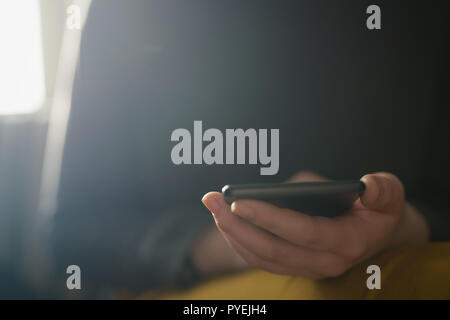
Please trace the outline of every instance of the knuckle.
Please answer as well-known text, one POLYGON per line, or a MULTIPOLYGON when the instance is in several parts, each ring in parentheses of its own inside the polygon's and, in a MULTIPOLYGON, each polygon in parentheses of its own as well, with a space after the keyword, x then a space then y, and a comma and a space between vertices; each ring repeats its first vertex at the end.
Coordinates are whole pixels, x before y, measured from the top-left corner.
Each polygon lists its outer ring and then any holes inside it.
POLYGON ((239 211, 240 213, 238 215, 247 220, 252 221, 250 222, 254 222, 258 219, 258 215, 254 212, 256 211, 239 211))
POLYGON ((348 247, 345 254, 345 258, 349 259, 347 260, 353 261, 358 260, 365 252, 365 247, 363 244, 359 243, 355 243, 348 247))
POLYGON ((350 263, 352 263, 358 260, 365 255, 369 245, 369 238, 368 234, 358 227, 358 224, 347 225, 347 227, 345 230, 347 236, 343 242, 343 244, 340 248, 336 253, 344 260, 350 263))
POLYGON ((278 258, 284 262, 289 262, 287 261, 290 256, 295 254, 295 252, 292 252, 291 248, 286 246, 281 246, 277 251, 278 258))
POLYGON ((276 228, 276 223, 272 217, 268 215, 261 215, 261 217, 259 218, 261 225, 265 227, 266 229, 271 230, 275 230, 276 228))
POLYGON ((306 217, 304 222, 305 226, 303 234, 300 235, 302 241, 306 243, 308 245, 313 245, 317 244, 318 240, 317 229, 317 225, 315 219, 311 217, 307 216, 306 217))

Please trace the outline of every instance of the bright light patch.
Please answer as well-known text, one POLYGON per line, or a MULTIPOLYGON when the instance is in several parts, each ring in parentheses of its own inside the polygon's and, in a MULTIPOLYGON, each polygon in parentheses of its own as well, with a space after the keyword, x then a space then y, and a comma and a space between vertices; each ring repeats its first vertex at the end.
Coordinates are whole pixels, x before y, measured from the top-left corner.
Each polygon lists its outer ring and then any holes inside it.
POLYGON ((45 83, 42 50, 40 11, 39 0, 11 0, 0 3, 0 115, 6 115, 30 113, 38 110, 42 105, 45 98, 45 83))

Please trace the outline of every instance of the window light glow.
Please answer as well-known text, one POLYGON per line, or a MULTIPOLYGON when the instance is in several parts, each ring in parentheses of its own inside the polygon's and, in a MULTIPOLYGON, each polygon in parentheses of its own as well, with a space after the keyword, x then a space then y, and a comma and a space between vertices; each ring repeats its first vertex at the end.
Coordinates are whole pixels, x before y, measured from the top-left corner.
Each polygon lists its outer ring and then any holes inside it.
POLYGON ((14 0, 10 1, 2 1, 0 13, 0 115, 7 115, 31 113, 37 111, 43 104, 45 97, 45 83, 42 50, 41 28, 40 9, 39 0, 14 0))

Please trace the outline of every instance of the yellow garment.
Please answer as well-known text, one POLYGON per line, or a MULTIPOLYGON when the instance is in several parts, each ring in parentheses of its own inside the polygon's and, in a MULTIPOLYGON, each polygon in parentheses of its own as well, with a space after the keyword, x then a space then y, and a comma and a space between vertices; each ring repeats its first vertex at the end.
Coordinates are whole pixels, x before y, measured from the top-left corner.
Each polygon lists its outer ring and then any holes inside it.
POLYGON ((350 270, 339 278, 316 281, 300 277, 278 275, 260 271, 250 271, 207 281, 186 291, 155 296, 155 293, 149 293, 141 298, 176 299, 450 299, 450 243, 434 243, 422 246, 390 251, 368 260, 350 270), (366 273, 368 265, 374 265, 381 267, 381 289, 368 290, 366 282, 370 274, 366 273))

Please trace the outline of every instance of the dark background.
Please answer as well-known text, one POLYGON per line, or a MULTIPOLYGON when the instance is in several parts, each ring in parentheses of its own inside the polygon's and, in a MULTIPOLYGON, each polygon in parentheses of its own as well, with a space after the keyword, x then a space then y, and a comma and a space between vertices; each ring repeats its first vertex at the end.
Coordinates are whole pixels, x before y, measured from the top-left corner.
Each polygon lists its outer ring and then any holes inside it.
MULTIPOLYGON (((72 112, 68 132, 59 197, 61 207, 58 214, 69 216, 72 222, 82 221, 93 212, 104 211, 111 220, 127 211, 139 212, 128 217, 137 220, 150 213, 156 215, 168 204, 198 203, 204 193, 230 183, 282 181, 298 170, 312 170, 334 179, 358 178, 364 173, 382 170, 396 173, 404 182, 410 198, 442 206, 447 204, 449 169, 448 132, 448 34, 445 29, 447 9, 444 1, 379 1, 375 3, 362 1, 142 1, 94 0, 84 31, 74 88, 72 112), (277 176, 259 176, 259 166, 174 166, 170 160, 170 134, 176 127, 192 130, 193 120, 202 120, 204 129, 211 128, 280 128, 280 170, 277 176), (381 6, 382 30, 367 30, 365 9, 372 3, 381 6)), ((0 122, 0 141, 9 148, 1 150, 0 167, 4 181, 0 181, 0 196, 9 228, 0 284, 0 291, 6 297, 28 295, 16 281, 22 281, 20 254, 26 243, 26 225, 34 212, 35 186, 46 126, 34 123, 14 124, 13 135, 3 136, 0 122)), ((90 257, 90 252, 78 253, 90 257)))

